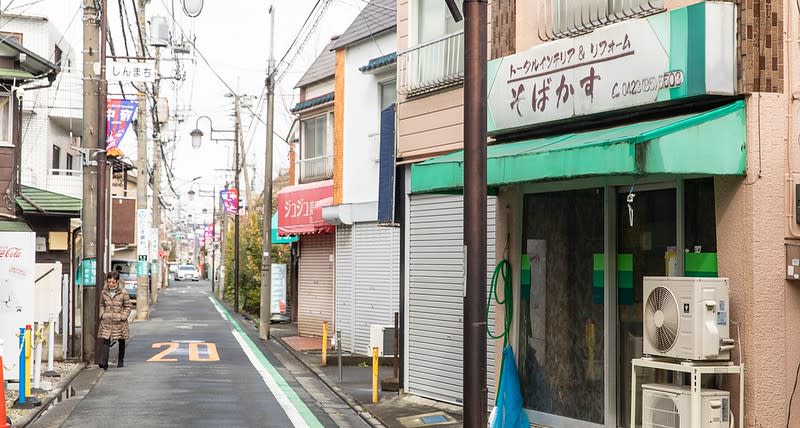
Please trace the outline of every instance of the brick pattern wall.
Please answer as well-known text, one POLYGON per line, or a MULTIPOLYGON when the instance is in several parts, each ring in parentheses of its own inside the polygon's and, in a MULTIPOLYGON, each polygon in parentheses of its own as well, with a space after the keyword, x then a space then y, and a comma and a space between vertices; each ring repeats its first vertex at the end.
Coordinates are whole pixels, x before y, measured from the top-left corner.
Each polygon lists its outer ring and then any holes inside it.
POLYGON ((516 38, 516 0, 493 0, 490 5, 492 20, 490 27, 492 44, 489 54, 489 60, 514 54, 516 50, 515 42, 516 38))
POLYGON ((742 91, 747 93, 758 92, 783 92, 784 88, 783 15, 783 0, 736 0, 739 10, 739 39, 740 53, 739 70, 740 87, 742 91))

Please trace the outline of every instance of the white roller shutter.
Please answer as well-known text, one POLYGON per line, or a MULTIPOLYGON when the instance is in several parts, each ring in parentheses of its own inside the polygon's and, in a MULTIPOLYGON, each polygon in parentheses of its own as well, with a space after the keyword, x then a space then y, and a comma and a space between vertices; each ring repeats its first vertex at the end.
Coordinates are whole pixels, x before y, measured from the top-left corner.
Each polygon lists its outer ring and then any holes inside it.
POLYGON ((336 312, 336 324, 335 328, 341 331, 342 341, 340 345, 344 351, 353 352, 354 312, 355 308, 354 299, 354 289, 353 285, 354 275, 352 226, 346 225, 339 225, 336 229, 336 280, 335 284, 336 312))
POLYGON ((355 295, 355 325, 354 352, 358 354, 369 355, 370 328, 371 324, 393 325, 393 315, 399 308, 399 229, 392 227, 382 227, 374 223, 358 223, 353 226, 353 243, 355 267, 354 283, 355 295))
MULTIPOLYGON (((463 196, 413 195, 410 199, 409 212, 408 269, 409 273, 408 326, 408 388, 411 393, 442 401, 462 404, 463 379, 462 364, 463 307, 463 196)), ((495 222, 496 198, 490 197, 487 204, 487 290, 495 264, 495 222)), ((493 403, 494 391, 494 341, 487 339, 487 382, 489 389, 489 400, 493 403)), ((494 307, 491 306, 489 325, 494 326, 494 307)))
POLYGON ((333 283, 334 277, 333 264, 330 260, 334 253, 334 234, 321 234, 317 235, 305 235, 300 238, 299 278, 298 305, 298 330, 300 335, 321 337, 322 333, 322 322, 327 321, 331 327, 333 323, 334 297, 333 283))

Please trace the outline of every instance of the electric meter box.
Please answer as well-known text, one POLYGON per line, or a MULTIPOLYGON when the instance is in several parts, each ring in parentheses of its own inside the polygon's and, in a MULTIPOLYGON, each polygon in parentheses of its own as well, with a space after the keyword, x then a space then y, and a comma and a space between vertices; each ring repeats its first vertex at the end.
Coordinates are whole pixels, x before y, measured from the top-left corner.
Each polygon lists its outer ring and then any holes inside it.
POLYGON ((785 242, 786 258, 786 279, 795 281, 800 280, 800 242, 785 242))

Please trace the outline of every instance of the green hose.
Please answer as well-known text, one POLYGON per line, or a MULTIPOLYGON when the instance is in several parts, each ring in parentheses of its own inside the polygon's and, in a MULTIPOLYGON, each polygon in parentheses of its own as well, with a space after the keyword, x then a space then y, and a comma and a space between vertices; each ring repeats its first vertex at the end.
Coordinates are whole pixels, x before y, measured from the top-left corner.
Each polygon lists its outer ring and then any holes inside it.
MULTIPOLYGON (((487 331, 488 337, 494 340, 503 339, 503 350, 508 345, 509 333, 511 328, 513 317, 513 294, 512 271, 511 265, 507 260, 503 259, 497 265, 494 271, 490 285, 489 296, 489 301, 486 307, 487 331), (497 335, 493 334, 489 322, 490 309, 492 304, 500 305, 504 305, 504 323, 502 333, 497 335), (503 281, 503 297, 502 301, 497 294, 498 281, 501 277, 503 281)), ((503 369, 504 359, 501 358, 500 373, 503 374, 503 369)), ((497 389, 499 392, 502 382, 502 374, 497 389)), ((499 395, 496 395, 496 403, 499 395)))

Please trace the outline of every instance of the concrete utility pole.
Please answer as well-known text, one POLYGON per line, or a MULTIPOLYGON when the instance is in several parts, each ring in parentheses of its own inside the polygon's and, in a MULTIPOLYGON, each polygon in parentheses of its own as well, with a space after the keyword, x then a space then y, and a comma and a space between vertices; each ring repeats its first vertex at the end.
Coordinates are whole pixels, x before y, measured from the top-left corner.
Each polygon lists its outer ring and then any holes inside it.
MULTIPOLYGON (((156 235, 150 238, 155 240, 159 243, 156 248, 160 248, 161 216, 160 202, 159 198, 160 194, 160 181, 161 175, 160 171, 161 157, 162 152, 159 117, 155 114, 153 126, 155 130, 159 130, 154 134, 153 143, 153 168, 152 179, 153 185, 152 214, 152 227, 157 230, 156 235)), ((156 254, 153 264, 151 283, 151 299, 153 304, 157 304, 160 285, 161 271, 160 257, 156 254)), ((155 101, 158 102, 160 91, 160 47, 156 47, 155 62, 156 78, 153 85, 153 96, 155 101)))
POLYGON ((239 310, 240 278, 240 262, 239 257, 240 253, 239 242, 239 229, 241 205, 240 175, 240 144, 241 140, 240 136, 241 126, 241 101, 239 95, 234 95, 235 101, 235 135, 234 140, 235 152, 234 159, 235 163, 234 167, 235 175, 235 188, 237 192, 237 199, 234 224, 234 283, 234 310, 237 314, 239 310))
POLYGON ((487 334, 486 303, 487 207, 487 111, 486 104, 487 82, 486 76, 487 52, 487 0, 464 0, 465 36, 464 127, 464 242, 466 249, 466 285, 463 310, 463 377, 464 383, 463 398, 465 427, 471 428, 486 427, 488 398, 486 364, 487 334))
POLYGON ((99 61, 99 14, 95 0, 83 0, 83 134, 81 144, 86 156, 83 167, 83 185, 82 230, 83 252, 82 271, 84 280, 81 307, 82 350, 83 360, 87 362, 93 361, 95 345, 94 341, 96 328, 95 313, 97 289, 84 281, 89 279, 87 273, 91 264, 96 262, 97 243, 96 239, 97 175, 97 165, 94 160, 100 148, 98 138, 98 122, 99 118, 98 97, 98 77, 94 74, 95 66, 99 61))
MULTIPOLYGON (((103 151, 98 152, 97 160, 97 191, 96 216, 96 289, 97 297, 102 292, 105 282, 105 271, 107 263, 106 256, 107 245, 108 241, 107 237, 108 203, 109 198, 107 157, 105 152, 107 136, 107 90, 106 71, 107 27, 108 23, 107 16, 108 7, 107 0, 102 0, 100 15, 100 77, 98 89, 98 145, 103 151)), ((94 311, 95 326, 99 322, 99 299, 95 300, 94 311)), ((100 354, 100 342, 96 336, 98 332, 95 327, 95 356, 100 354)))
POLYGON ((273 181, 272 180, 274 113, 274 58, 273 54, 274 44, 274 10, 272 5, 269 10, 270 18, 270 49, 266 83, 267 89, 267 122, 266 133, 264 198, 263 229, 263 248, 261 282, 259 338, 267 341, 270 337, 271 307, 271 259, 272 237, 271 230, 273 181))
MULTIPOLYGON (((147 190, 149 180, 148 176, 147 161, 147 94, 139 90, 138 97, 138 108, 136 128, 137 142, 137 209, 145 209, 148 203, 147 190)), ((149 314, 149 298, 148 279, 146 275, 137 275, 137 282, 136 303, 137 319, 142 320, 147 319, 149 314)), ((137 46, 137 55, 142 58, 146 57, 145 44, 146 37, 145 14, 145 0, 137 0, 137 24, 142 38, 137 46)))

